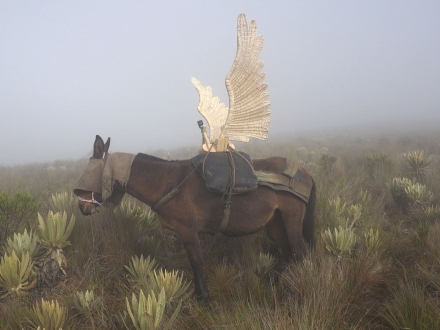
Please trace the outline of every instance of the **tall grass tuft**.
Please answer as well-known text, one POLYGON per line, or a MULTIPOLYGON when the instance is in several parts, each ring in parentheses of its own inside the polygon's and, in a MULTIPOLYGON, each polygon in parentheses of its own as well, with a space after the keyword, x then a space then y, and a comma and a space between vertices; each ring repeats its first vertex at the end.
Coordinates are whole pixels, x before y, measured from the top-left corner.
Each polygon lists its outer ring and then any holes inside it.
POLYGON ((391 288, 390 297, 386 303, 381 308, 380 314, 385 324, 394 329, 440 329, 440 307, 436 303, 434 298, 428 295, 424 286, 413 279, 407 279, 396 284, 391 288))

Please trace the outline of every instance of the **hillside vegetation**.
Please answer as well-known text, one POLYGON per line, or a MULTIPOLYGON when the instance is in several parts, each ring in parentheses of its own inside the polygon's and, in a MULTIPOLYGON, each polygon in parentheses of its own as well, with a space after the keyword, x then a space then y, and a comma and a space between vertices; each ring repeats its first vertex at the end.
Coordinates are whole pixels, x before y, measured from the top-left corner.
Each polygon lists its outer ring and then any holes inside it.
MULTIPOLYGON (((72 192, 87 163, 87 159, 40 164, 0 167, 0 329, 11 329, 237 329, 440 329, 440 133, 420 133, 378 134, 367 136, 337 135, 320 138, 305 137, 240 145, 239 149, 256 158, 278 155, 302 162, 317 183, 316 250, 302 263, 288 265, 277 283, 272 282, 271 269, 275 260, 267 253, 273 248, 264 231, 242 238, 229 238, 222 235, 201 236, 211 301, 205 305, 198 304, 192 297, 192 272, 185 251, 175 234, 161 227, 156 216, 147 206, 126 195, 119 208, 100 208, 100 212, 88 217, 81 216, 72 192)), ((158 151, 153 154, 166 159, 189 158, 196 154, 196 147, 171 151, 158 151)))

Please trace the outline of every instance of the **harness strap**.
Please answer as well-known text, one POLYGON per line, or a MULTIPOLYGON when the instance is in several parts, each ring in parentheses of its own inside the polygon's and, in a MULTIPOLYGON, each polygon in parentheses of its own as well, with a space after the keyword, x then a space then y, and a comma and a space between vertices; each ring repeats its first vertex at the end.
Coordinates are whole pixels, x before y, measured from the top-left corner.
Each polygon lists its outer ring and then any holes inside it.
POLYGON ((163 205, 176 195, 179 191, 180 186, 181 186, 196 169, 195 167, 182 181, 181 183, 180 183, 168 193, 161 198, 155 204, 151 209, 155 212, 157 213, 163 205))
POLYGON ((179 190, 178 188, 180 185, 176 187, 171 191, 162 197, 152 208, 153 211, 157 213, 163 205, 167 202, 179 192, 179 190))

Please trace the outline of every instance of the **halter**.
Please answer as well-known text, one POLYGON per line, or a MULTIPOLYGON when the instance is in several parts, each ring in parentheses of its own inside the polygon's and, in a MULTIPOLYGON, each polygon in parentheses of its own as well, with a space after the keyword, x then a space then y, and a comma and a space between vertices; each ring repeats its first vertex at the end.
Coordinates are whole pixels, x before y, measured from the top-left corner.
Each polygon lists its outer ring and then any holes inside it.
POLYGON ((78 200, 83 202, 87 202, 91 203, 96 204, 99 206, 103 204, 104 203, 99 203, 94 197, 94 192, 92 192, 92 199, 90 200, 84 199, 79 196, 77 196, 78 200))

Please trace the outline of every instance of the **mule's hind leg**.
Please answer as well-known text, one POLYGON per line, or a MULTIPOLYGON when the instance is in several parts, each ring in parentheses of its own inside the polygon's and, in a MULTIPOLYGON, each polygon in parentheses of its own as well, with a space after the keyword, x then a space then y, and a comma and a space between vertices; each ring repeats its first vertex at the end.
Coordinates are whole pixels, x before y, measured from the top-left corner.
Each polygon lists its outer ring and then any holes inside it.
POLYGON ((200 243, 199 239, 198 234, 195 230, 191 230, 190 228, 185 226, 181 226, 181 228, 175 230, 180 238, 184 246, 188 256, 193 272, 196 298, 203 302, 207 302, 209 299, 209 294, 206 283, 204 268, 204 263, 201 251, 200 243))
POLYGON ((292 256, 291 249, 284 224, 280 212, 276 211, 274 216, 271 221, 267 224, 266 229, 267 234, 269 237, 280 251, 271 251, 271 253, 277 257, 278 261, 274 268, 276 279, 283 270, 288 262, 290 261, 292 256), (280 253, 275 252, 281 252, 281 256, 280 253))
POLYGON ((305 246, 303 238, 303 231, 302 227, 304 218, 306 213, 306 205, 304 202, 289 195, 285 195, 280 199, 282 207, 280 207, 280 211, 285 228, 292 254, 293 259, 296 261, 300 261, 303 259, 305 252, 305 246))

